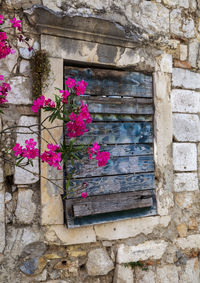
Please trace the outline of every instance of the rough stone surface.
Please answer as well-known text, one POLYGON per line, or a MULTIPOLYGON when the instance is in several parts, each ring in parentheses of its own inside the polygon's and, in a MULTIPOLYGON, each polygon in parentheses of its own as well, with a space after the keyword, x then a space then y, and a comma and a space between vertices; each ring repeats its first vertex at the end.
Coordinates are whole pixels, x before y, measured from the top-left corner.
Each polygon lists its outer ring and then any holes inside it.
POLYGON ((188 59, 192 67, 196 67, 197 63, 198 54, 199 50, 199 42, 195 40, 193 41, 189 44, 189 59, 188 59))
POLYGON ((200 93, 198 92, 187 90, 177 89, 173 89, 171 93, 172 111, 175 112, 179 112, 186 113, 184 112, 191 113, 198 113, 200 110, 200 93))
POLYGON ((180 44, 180 60, 183 61, 187 60, 187 59, 188 53, 187 55, 188 51, 187 45, 183 44, 180 44))
POLYGON ((158 267, 157 270, 157 279, 156 283, 179 283, 178 270, 178 268, 174 265, 167 265, 163 267, 158 267))
POLYGON ((195 144, 189 143, 174 143, 173 146, 173 156, 174 170, 179 171, 196 171, 197 169, 197 149, 195 144))
POLYGON ((199 283, 200 281, 200 268, 198 260, 198 258, 196 258, 188 260, 186 265, 185 268, 184 272, 180 275, 180 283, 186 283, 184 282, 191 283, 199 283))
POLYGON ((108 274, 108 272, 115 268, 112 261, 105 250, 101 249, 93 249, 95 250, 91 250, 88 255, 88 259, 86 265, 87 270, 89 275, 91 276, 104 275, 108 274))
POLYGON ((174 243, 178 246, 177 247, 183 250, 187 249, 191 249, 198 250, 200 249, 200 235, 198 234, 194 235, 191 235, 185 238, 179 238, 175 240, 174 239, 174 243))
POLYGON ((173 132, 175 141, 180 141, 182 142, 187 141, 192 142, 196 142, 200 141, 200 121, 198 115, 192 114, 173 114, 173 132))
POLYGON ((175 68, 173 69, 172 78, 172 86, 177 87, 179 87, 187 89, 200 89, 200 74, 198 73, 192 72, 192 71, 175 68))
POLYGON ((155 280, 155 274, 148 266, 148 270, 142 270, 142 268, 136 268, 135 272, 136 278, 136 282, 139 283, 153 283, 157 282, 155 280))
POLYGON ((20 223, 29 224, 31 223, 34 217, 36 209, 36 205, 32 201, 33 192, 32 190, 24 189, 20 189, 18 193, 18 197, 17 206, 15 213, 17 219, 20 223))
POLYGON ((113 278, 113 283, 133 283, 134 279, 133 278, 133 269, 132 271, 131 267, 126 267, 123 265, 117 265, 115 269, 114 280, 113 278))
POLYGON ((32 104, 32 103, 31 82, 29 78, 22 77, 20 76, 16 76, 16 77, 11 78, 9 82, 11 87, 11 91, 7 94, 8 103, 17 104, 32 104))
POLYGON ((138 261, 150 259, 160 259, 166 250, 168 243, 162 240, 160 241, 147 241, 144 243, 134 246, 129 246, 122 244, 119 246, 117 256, 117 262, 120 263, 136 262, 138 261))
POLYGON ((174 191, 177 192, 191 191, 195 191, 198 190, 198 178, 197 173, 178 173, 174 175, 174 191))
POLYGON ((184 209, 185 208, 189 209, 190 208, 194 205, 196 196, 195 195, 193 192, 183 192, 181 193, 177 193, 175 197, 175 200, 179 207, 184 209))
POLYGON ((195 30, 194 24, 194 20, 183 13, 182 9, 174 9, 170 14, 170 29, 171 33, 177 36, 189 38, 193 38, 195 34, 194 32, 195 30))
POLYGON ((2 253, 5 247, 5 222, 4 224, 5 220, 5 207, 4 200, 5 194, 4 190, 1 190, 0 193, 0 253, 2 253))

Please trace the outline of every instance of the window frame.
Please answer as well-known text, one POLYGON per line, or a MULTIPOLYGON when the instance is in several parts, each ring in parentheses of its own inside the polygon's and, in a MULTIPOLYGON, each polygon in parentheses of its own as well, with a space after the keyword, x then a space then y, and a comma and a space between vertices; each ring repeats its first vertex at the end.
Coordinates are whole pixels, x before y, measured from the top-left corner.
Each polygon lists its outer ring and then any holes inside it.
MULTIPOLYGON (((108 239, 121 239, 131 237, 136 234, 128 227, 135 225, 140 232, 140 223, 153 219, 158 222, 168 218, 170 204, 166 204, 165 200, 166 196, 171 197, 172 183, 165 181, 173 174, 172 155, 171 147, 172 145, 172 118, 170 98, 172 66, 166 66, 162 63, 169 54, 164 54, 157 57, 153 58, 154 62, 152 68, 153 75, 154 103, 155 110, 154 119, 154 156, 155 164, 156 186, 157 216, 135 219, 122 220, 103 224, 97 224, 90 226, 86 226, 78 228, 69 229, 65 226, 64 221, 63 203, 61 197, 62 191, 57 188, 41 177, 41 221, 46 230, 45 237, 50 242, 68 245, 75 244, 93 242, 102 237, 102 232, 106 236, 109 231, 118 230, 117 237, 115 233, 108 239)), ((55 87, 63 88, 63 71, 64 61, 72 62, 76 54, 76 61, 87 63, 99 64, 103 66, 116 66, 116 62, 102 62, 102 58, 97 59, 97 54, 93 54, 92 59, 90 54, 98 49, 97 45, 109 52, 110 46, 99 43, 95 43, 79 40, 73 40, 66 37, 60 38, 47 34, 41 34, 41 47, 48 50, 51 55, 50 60, 54 79, 50 83, 48 88, 45 92, 46 96, 51 98, 55 87), (64 48, 73 41, 72 44, 77 44, 77 50, 83 51, 75 54, 73 50, 64 48), (51 45, 54 40, 55 44, 61 42, 59 51, 51 45), (89 50, 88 57, 83 54, 89 50)), ((41 176, 47 177, 52 176, 60 178, 62 184, 62 172, 56 172, 46 167, 45 163, 41 163, 41 176)), ((126 48, 130 58, 134 57, 135 51, 130 48, 126 48)), ((43 133, 45 139, 51 140, 50 135, 46 132, 43 133)), ((143 71, 137 64, 133 63, 132 67, 138 70, 143 71)), ((56 136, 62 138, 62 130, 57 130, 56 136)), ((124 62, 122 67, 130 67, 129 60, 125 60, 127 66, 124 62)), ((45 149, 45 143, 41 141, 41 150, 45 149)), ((45 118, 45 114, 41 113, 41 118, 45 118)))

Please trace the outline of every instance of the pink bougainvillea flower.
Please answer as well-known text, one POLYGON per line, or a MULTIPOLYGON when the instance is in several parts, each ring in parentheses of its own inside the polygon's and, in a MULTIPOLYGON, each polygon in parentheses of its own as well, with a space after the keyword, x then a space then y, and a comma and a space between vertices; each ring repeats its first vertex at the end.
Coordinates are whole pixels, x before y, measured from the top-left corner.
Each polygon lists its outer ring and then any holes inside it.
POLYGON ((62 94, 63 100, 62 98, 62 103, 67 104, 68 104, 68 100, 67 99, 70 94, 69 91, 65 90, 62 90, 58 91, 62 94))
POLYGON ((4 80, 4 76, 2 75, 0 75, 0 80, 4 81, 2 80, 4 80))
POLYGON ((0 59, 2 59, 9 55, 11 52, 12 54, 12 50, 10 46, 8 45, 7 40, 7 36, 5 32, 0 32, 0 59))
POLYGON ((85 92, 86 88, 88 84, 83 80, 77 82, 75 88, 77 97, 78 96, 83 95, 85 92))
POLYGON ((45 106, 49 106, 47 107, 54 108, 55 106, 55 102, 53 101, 49 98, 50 99, 45 100, 44 105, 45 106))
POLYGON ((87 196, 87 192, 82 192, 81 195, 81 197, 85 199, 87 196))
POLYGON ((73 79, 69 77, 65 82, 65 86, 66 84, 68 88, 72 88, 76 86, 76 84, 75 79, 73 79))
POLYGON ((17 156, 22 154, 22 147, 19 143, 15 143, 17 144, 11 149, 15 152, 14 155, 17 156))
POLYGON ((0 84, 0 104, 4 104, 4 103, 9 101, 7 100, 6 97, 8 93, 11 89, 10 85, 8 83, 2 82, 4 83, 0 84))
POLYGON ((105 166, 110 158, 110 153, 108 152, 97 152, 96 158, 98 161, 98 166, 101 167, 105 166))
POLYGON ((21 21, 22 20, 17 20, 15 17, 9 21, 12 23, 12 27, 16 27, 20 32, 21 30, 21 23, 20 25, 21 21))
POLYGON ((0 14, 0 24, 3 24, 4 20, 4 16, 0 14))
POLYGON ((45 101, 45 97, 43 96, 41 96, 38 98, 33 102, 32 111, 37 113, 39 109, 41 109, 44 105, 45 101))
POLYGON ((59 149, 59 145, 48 144, 47 146, 48 150, 47 150, 43 153, 41 154, 41 158, 42 162, 47 162, 49 165, 57 168, 57 170, 61 170, 61 163, 60 165, 61 159, 61 153, 59 152, 55 152, 59 149))

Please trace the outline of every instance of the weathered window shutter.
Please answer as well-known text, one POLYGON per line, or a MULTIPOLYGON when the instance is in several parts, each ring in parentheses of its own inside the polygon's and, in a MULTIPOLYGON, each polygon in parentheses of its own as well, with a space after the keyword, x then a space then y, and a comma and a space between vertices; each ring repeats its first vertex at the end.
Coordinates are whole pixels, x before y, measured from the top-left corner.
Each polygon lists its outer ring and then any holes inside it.
POLYGON ((65 78, 72 77, 78 80, 84 79, 88 84, 86 94, 82 97, 87 104, 93 119, 93 123, 88 126, 89 132, 84 134, 79 140, 79 144, 86 144, 93 139, 101 145, 101 150, 109 151, 111 155, 109 162, 105 167, 98 167, 96 160, 89 161, 88 156, 83 158, 81 162, 77 162, 76 167, 76 173, 71 183, 72 187, 78 187, 84 183, 88 183, 87 190, 88 196, 85 200, 80 198, 80 193, 67 198, 65 201, 66 207, 66 218, 68 227, 73 227, 134 217, 156 214, 156 207, 154 191, 154 169, 153 146, 153 111, 152 76, 136 72, 121 71, 105 69, 73 67, 65 66, 65 78))

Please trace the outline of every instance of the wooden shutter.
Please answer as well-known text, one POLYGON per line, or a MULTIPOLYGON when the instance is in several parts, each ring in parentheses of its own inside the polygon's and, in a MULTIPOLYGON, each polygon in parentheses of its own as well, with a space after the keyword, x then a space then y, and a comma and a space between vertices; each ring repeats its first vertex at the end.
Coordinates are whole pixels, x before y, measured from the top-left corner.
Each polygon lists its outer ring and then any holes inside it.
POLYGON ((154 170, 153 147, 153 109, 152 82, 152 76, 136 72, 123 71, 93 68, 70 67, 66 65, 65 70, 65 81, 68 77, 72 77, 78 80, 84 79, 88 84, 86 94, 82 97, 88 105, 93 121, 88 127, 90 131, 79 138, 79 144, 88 144, 92 139, 101 145, 101 149, 110 152, 110 162, 104 167, 98 167, 96 160, 89 161, 88 156, 84 157, 81 162, 75 163, 76 172, 71 183, 71 187, 79 187, 84 183, 88 183, 87 190, 88 196, 85 200, 80 198, 80 193, 75 193, 65 200, 66 208, 66 218, 68 227, 72 227, 133 217, 156 214, 156 207, 154 193, 154 170))

